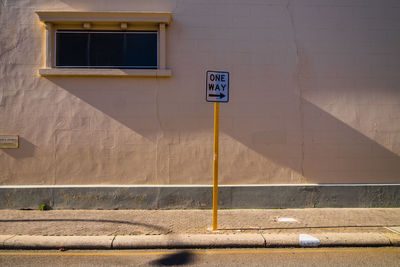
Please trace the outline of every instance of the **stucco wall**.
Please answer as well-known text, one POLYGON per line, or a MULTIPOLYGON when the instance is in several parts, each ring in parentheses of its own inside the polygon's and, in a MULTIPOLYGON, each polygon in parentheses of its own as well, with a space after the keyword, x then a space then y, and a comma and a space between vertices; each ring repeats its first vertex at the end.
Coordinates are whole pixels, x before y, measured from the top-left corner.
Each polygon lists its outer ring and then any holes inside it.
POLYGON ((47 185, 74 184, 212 184, 213 104, 205 102, 205 71, 220 70, 230 72, 230 103, 221 105, 220 161, 220 184, 350 183, 400 183, 400 2, 393 0, 315 0, 293 1, 274 0, 210 1, 125 0, 105 1, 61 0, 1 0, 0 5, 0 134, 20 134, 20 149, 0 149, 0 185, 39 184, 47 185), (173 20, 167 29, 167 65, 173 73, 171 78, 40 77, 37 70, 45 65, 45 29, 36 14, 36 10, 100 11, 154 11, 172 12, 173 20))

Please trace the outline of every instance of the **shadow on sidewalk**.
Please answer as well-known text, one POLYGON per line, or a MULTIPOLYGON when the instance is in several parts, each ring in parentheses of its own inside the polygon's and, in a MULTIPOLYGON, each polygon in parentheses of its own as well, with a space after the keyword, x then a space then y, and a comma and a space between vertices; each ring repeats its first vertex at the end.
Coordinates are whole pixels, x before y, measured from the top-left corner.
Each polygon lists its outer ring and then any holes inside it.
POLYGON ((160 231, 163 234, 167 234, 171 232, 172 231, 164 227, 155 225, 137 222, 124 221, 118 220, 107 220, 101 219, 97 220, 93 219, 11 219, 1 220, 0 218, 0 223, 25 222, 83 222, 104 223, 125 224, 129 225, 138 226, 140 226, 150 228, 160 231))

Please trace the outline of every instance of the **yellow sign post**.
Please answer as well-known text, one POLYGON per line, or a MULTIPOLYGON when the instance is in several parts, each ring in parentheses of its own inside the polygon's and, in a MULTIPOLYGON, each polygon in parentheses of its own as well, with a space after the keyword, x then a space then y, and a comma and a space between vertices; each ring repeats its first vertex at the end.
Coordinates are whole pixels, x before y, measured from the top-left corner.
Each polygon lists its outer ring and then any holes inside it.
POLYGON ((213 231, 217 230, 217 222, 218 200, 218 166, 219 144, 219 103, 215 101, 214 106, 214 142, 213 163, 213 231))
POLYGON ((219 146, 219 103, 221 102, 225 103, 229 102, 229 72, 213 71, 207 71, 206 76, 206 102, 214 102, 214 139, 213 162, 213 229, 214 231, 218 229, 218 221, 217 217, 218 213, 218 168, 219 146))

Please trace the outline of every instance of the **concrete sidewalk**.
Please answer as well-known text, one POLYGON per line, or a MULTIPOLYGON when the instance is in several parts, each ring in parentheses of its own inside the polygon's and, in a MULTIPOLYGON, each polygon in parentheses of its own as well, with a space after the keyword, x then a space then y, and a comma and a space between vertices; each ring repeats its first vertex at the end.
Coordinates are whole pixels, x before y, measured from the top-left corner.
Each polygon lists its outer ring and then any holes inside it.
POLYGON ((370 208, 366 209, 356 208, 332 208, 330 209, 287 209, 233 210, 220 210, 218 214, 218 231, 211 231, 212 217, 212 210, 55 210, 47 211, 25 210, 0 210, 0 249, 18 249, 22 248, 39 249, 67 248, 86 249, 166 248, 245 247, 295 247, 338 246, 400 246, 400 208, 370 208))

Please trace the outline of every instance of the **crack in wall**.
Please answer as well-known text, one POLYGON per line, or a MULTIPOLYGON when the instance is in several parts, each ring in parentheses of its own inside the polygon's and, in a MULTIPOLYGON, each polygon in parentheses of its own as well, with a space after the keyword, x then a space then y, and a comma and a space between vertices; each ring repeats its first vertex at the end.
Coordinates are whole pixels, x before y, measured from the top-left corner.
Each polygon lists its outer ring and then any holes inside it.
POLYGON ((295 85, 299 96, 299 106, 298 106, 300 117, 301 144, 301 159, 300 166, 301 174, 304 179, 304 156, 305 158, 304 151, 304 120, 303 99, 303 95, 302 88, 300 84, 300 75, 302 66, 299 45, 297 38, 297 31, 294 19, 293 10, 292 11, 293 5, 293 0, 288 0, 286 7, 289 17, 291 24, 293 39, 293 43, 295 48, 296 56, 296 62, 294 74, 295 85))
POLYGON ((58 167, 57 161, 58 145, 57 147, 58 139, 57 141, 58 132, 60 131, 59 129, 55 129, 53 135, 54 133, 53 144, 53 150, 54 148, 53 155, 53 160, 54 164, 53 165, 53 185, 56 185, 57 183, 57 169, 58 171, 57 165, 58 167))
POLYGON ((176 4, 172 12, 173 13, 175 13, 178 8, 179 4, 180 6, 181 0, 177 0, 176 3, 176 4))
POLYGON ((14 50, 22 43, 23 39, 23 37, 21 36, 19 36, 15 43, 15 44, 12 45, 8 48, 7 48, 4 50, 0 52, 0 59, 4 56, 10 52, 14 50))
MULTIPOLYGON (((3 86, 1 91, 0 92, 0 106, 5 106, 5 96, 4 98, 5 92, 5 87, 3 86)), ((4 84, 2 81, 1 84, 4 84)))
POLYGON ((4 14, 4 10, 6 9, 7 4, 7 0, 0 0, 0 14, 4 14))
MULTIPOLYGON (((23 42, 23 38, 22 36, 18 36, 18 37, 14 44, 0 52, 0 59, 1 59, 8 54, 14 50, 18 48, 19 45, 23 42)), ((6 90, 4 85, 7 83, 3 81, 0 84, 2 84, 3 85, 0 91, 0 106, 5 106, 5 101, 6 97, 5 96, 6 90)), ((2 78, 2 80, 6 80, 3 78, 7 76, 6 73, 3 73, 2 78)), ((4 72, 7 72, 5 67, 4 72)), ((1 38, 1 34, 0 36, 1 38)))

